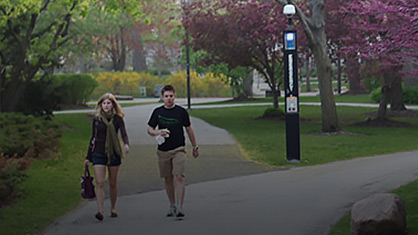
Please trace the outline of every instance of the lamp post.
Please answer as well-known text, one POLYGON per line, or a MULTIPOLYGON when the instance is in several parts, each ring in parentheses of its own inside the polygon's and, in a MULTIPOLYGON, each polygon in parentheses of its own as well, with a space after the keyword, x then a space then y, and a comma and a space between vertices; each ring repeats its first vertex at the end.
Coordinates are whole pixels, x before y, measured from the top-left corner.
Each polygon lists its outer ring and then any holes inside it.
POLYGON ((285 89, 285 109, 286 131, 286 151, 287 161, 290 163, 300 163, 300 140, 299 119, 298 78, 297 55, 297 32, 292 26, 292 16, 296 13, 294 5, 288 4, 284 6, 283 12, 288 20, 288 27, 283 31, 284 39, 283 43, 284 59, 285 89))
POLYGON ((190 54, 189 43, 188 24, 188 14, 189 0, 182 0, 182 6, 185 19, 186 17, 185 32, 186 52, 186 65, 187 85, 187 107, 190 111, 191 107, 190 86, 190 54))

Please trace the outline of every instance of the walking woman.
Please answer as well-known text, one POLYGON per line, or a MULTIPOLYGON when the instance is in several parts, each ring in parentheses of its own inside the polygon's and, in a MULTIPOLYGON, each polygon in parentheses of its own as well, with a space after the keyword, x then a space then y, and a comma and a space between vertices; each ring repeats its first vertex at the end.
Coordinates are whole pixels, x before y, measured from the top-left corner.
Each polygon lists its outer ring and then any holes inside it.
POLYGON ((119 168, 121 164, 122 150, 118 136, 118 131, 120 131, 123 142, 124 143, 123 150, 126 154, 129 153, 129 142, 124 121, 124 114, 120 106, 113 95, 108 92, 99 99, 96 108, 97 111, 93 121, 92 135, 87 155, 84 164, 86 165, 90 162, 92 162, 96 181, 96 194, 98 210, 95 216, 99 221, 103 220, 104 216, 105 181, 106 171, 106 166, 108 171, 108 179, 110 190, 111 210, 110 217, 117 217, 118 215, 116 211, 117 191, 117 180, 119 168))

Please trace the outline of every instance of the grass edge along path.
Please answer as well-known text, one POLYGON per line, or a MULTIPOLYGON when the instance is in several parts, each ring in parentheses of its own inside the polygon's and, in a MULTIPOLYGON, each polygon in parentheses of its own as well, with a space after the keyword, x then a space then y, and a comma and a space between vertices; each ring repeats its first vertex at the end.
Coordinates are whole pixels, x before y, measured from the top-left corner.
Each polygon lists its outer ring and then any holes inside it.
POLYGON ((91 134, 91 120, 84 114, 67 114, 55 116, 57 121, 63 125, 64 130, 60 141, 59 152, 59 157, 55 159, 36 160, 25 172, 27 177, 17 188, 22 191, 22 196, 10 205, 4 208, 0 212, 0 234, 38 234, 58 218, 79 205, 82 200, 80 193, 81 187, 80 182, 80 178, 83 172, 83 163, 88 145, 88 139, 91 134))
MULTIPOLYGON (((418 217, 418 199, 416 195, 418 195, 418 180, 415 181, 400 187, 394 190, 390 191, 390 193, 393 193, 401 197, 405 204, 407 214, 406 212, 407 230, 409 235, 418 235, 418 224, 416 221, 418 217)), ((349 212, 339 220, 333 227, 330 231, 328 235, 350 235, 350 227, 351 213, 349 212)))

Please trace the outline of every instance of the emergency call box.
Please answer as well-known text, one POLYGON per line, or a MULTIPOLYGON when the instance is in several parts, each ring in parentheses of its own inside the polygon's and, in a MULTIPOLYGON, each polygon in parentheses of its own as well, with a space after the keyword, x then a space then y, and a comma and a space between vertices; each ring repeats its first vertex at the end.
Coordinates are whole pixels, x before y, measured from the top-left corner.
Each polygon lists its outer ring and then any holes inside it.
POLYGON ((289 32, 285 32, 284 39, 285 39, 284 41, 285 45, 284 46, 285 50, 295 50, 296 48, 296 32, 290 31, 289 32))
POLYGON ((286 98, 286 112, 289 113, 298 113, 297 97, 293 96, 291 96, 286 98))

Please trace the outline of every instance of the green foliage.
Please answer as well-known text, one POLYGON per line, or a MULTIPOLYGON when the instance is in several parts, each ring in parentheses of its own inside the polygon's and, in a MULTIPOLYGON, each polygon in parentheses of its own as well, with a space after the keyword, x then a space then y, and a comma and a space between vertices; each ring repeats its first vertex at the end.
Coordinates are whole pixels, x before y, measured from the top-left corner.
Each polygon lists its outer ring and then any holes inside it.
POLYGON ((283 117, 285 115, 283 110, 279 108, 267 108, 264 112, 262 116, 265 117, 283 117))
POLYGON ((25 165, 25 161, 14 159, 10 160, 6 160, 3 156, 0 160, 0 201, 2 205, 9 203, 15 197, 17 193, 15 190, 16 185, 20 183, 23 179, 25 175, 21 169, 25 165))
POLYGON ((32 116, 26 116, 16 113, 0 113, 0 204, 4 204, 15 197, 15 186, 22 181, 24 175, 23 171, 27 168, 32 158, 43 159, 57 157, 57 149, 61 133, 58 126, 55 122, 48 121, 43 118, 36 118, 32 116))
POLYGON ((57 87, 59 96, 59 104, 64 105, 73 105, 84 104, 90 100, 90 96, 94 89, 98 86, 98 82, 91 76, 87 74, 65 74, 61 75, 55 75, 54 77, 58 80, 59 86, 57 87))
POLYGON ((376 75, 368 75, 370 76, 366 76, 361 82, 366 90, 369 91, 373 91, 381 87, 382 78, 380 76, 376 75))
POLYGON ((403 97, 405 104, 418 104, 418 87, 404 87, 403 90, 403 97))
POLYGON ((6 159, 13 158, 47 158, 55 156, 54 151, 55 153, 61 133, 58 126, 55 122, 47 120, 41 117, 27 116, 17 113, 0 113, 0 155, 6 159))
POLYGON ((95 87, 99 84, 89 75, 83 74, 66 74, 64 75, 55 75, 49 76, 47 75, 40 77, 28 82, 26 89, 18 108, 18 111, 27 114, 42 115, 46 114, 51 115, 53 110, 57 110, 60 106, 67 105, 75 105, 84 104, 90 100, 90 96, 95 87))
MULTIPOLYGON (((78 45, 79 42, 89 39, 83 35, 81 40, 75 36, 82 34, 79 27, 73 30, 73 25, 83 21, 90 9, 101 11, 105 15, 113 18, 113 22, 131 22, 130 26, 141 12, 139 1, 121 1, 115 0, 107 1, 85 0, 71 1, 67 0, 57 1, 31 0, 8 1, 2 0, 0 4, 0 33, 1 37, 0 44, 0 64, 1 72, 0 77, 2 94, 6 99, 0 103, 2 111, 13 112, 19 110, 18 101, 22 100, 25 86, 42 70, 46 73, 66 61, 65 54, 75 54, 73 44, 78 45), (80 41, 70 41, 76 38, 80 41)), ((19 108, 25 110, 33 108, 30 104, 19 108)), ((34 90, 39 90, 41 83, 29 85, 35 86, 34 90)), ((55 104, 51 103, 48 107, 48 113, 55 104)), ((42 112, 37 109, 29 112, 42 112)), ((90 41, 90 45, 96 44, 90 41)), ((85 50, 91 54, 91 50, 85 50)), ((42 103, 46 100, 40 99, 42 103)))
MULTIPOLYGON (((159 72, 161 72, 161 75, 171 75, 171 72, 167 69, 163 68, 165 69, 163 69, 159 72)), ((149 71, 152 75, 156 76, 160 75, 157 73, 159 73, 158 69, 153 69, 149 71)))
MULTIPOLYGON (((405 104, 418 104, 418 87, 403 87, 402 90, 403 99, 405 104)), ((381 88, 379 87, 372 91, 371 96, 371 100, 372 98, 373 102, 378 103, 380 102, 381 92, 381 88)))
POLYGON ((374 89, 370 95, 373 102, 378 103, 380 102, 381 92, 381 88, 378 88, 374 89))
POLYGON ((59 157, 34 161, 29 168, 25 170, 26 177, 16 188, 21 191, 23 196, 16 200, 10 205, 0 210, 0 234, 38 234, 57 219, 78 205, 82 199, 80 195, 80 177, 83 171, 83 163, 91 133, 91 119, 84 114, 67 114, 55 116, 55 121, 64 126, 63 135, 60 140, 59 151, 59 157))

